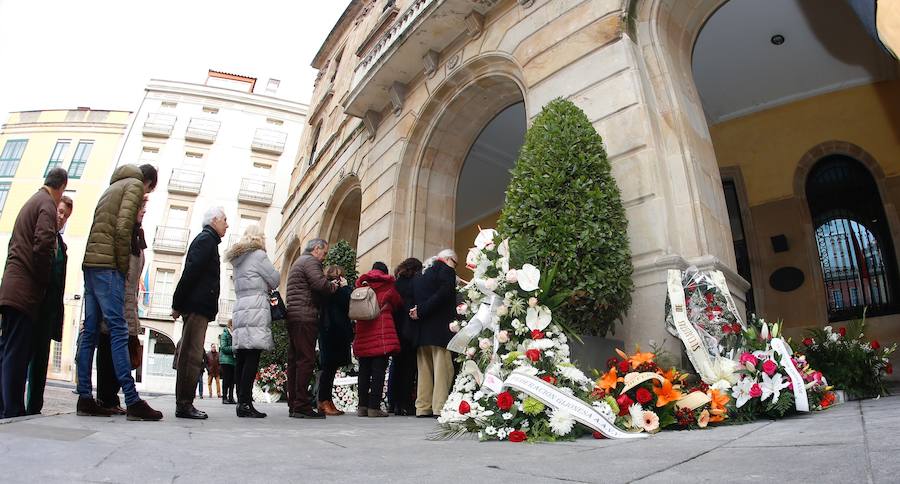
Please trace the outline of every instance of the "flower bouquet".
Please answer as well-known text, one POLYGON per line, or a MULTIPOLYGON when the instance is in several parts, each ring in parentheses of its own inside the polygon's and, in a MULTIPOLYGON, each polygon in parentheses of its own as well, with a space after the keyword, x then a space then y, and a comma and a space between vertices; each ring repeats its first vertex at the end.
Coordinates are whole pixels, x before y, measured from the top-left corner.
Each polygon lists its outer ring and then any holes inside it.
POLYGON ((655 362, 656 356, 653 352, 641 352, 639 348, 629 356, 618 349, 619 358, 613 357, 607 361, 608 370, 597 379, 590 396, 597 411, 614 415, 617 426, 626 430, 654 433, 671 426, 682 428, 703 428, 712 422, 721 422, 727 418, 726 406, 729 400, 728 395, 703 383, 688 387, 684 383, 691 375, 679 371, 675 368, 663 369, 655 362))
MULTIPOLYGON (((722 275, 718 271, 702 272, 693 266, 683 272, 682 284, 684 291, 684 302, 688 320, 696 328, 712 358, 719 356, 732 359, 741 343, 744 326, 733 305, 722 275)), ((671 308, 671 298, 667 298, 665 311, 667 328, 671 334, 678 336, 671 308)))
POLYGON ((283 392, 284 386, 287 380, 285 370, 281 365, 275 364, 271 364, 259 370, 256 375, 256 385, 260 391, 258 394, 254 389, 254 398, 272 403, 279 401, 283 392))
POLYGON ((883 380, 893 372, 889 357, 896 349, 896 343, 888 346, 883 346, 876 340, 869 340, 865 335, 865 318, 852 322, 835 330, 830 326, 820 329, 812 329, 803 341, 806 358, 812 365, 826 373, 834 387, 845 391, 850 398, 863 398, 889 394, 883 380))
POLYGON ((802 408, 810 410, 821 410, 833 404, 834 397, 823 374, 813 369, 802 355, 792 355, 790 348, 780 335, 781 326, 778 322, 770 326, 766 321, 755 316, 749 321, 747 330, 743 334, 745 347, 739 358, 739 368, 736 373, 738 377, 731 390, 735 402, 731 411, 737 420, 752 420, 759 417, 779 418, 802 408), (800 380, 796 383, 804 386, 804 392, 795 392, 790 373, 799 374, 800 380), (796 398, 804 393, 808 401, 806 405, 798 405, 796 398), (789 363, 793 368, 784 367, 789 363))

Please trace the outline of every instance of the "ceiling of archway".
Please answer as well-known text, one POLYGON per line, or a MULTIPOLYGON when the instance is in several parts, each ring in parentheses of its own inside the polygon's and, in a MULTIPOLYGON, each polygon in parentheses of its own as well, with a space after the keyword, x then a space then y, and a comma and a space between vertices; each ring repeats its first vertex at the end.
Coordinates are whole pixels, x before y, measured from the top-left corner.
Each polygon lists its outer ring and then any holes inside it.
POLYGON ((523 103, 517 103, 503 111, 487 124, 472 146, 464 163, 457 190, 456 211, 456 228, 460 229, 498 211, 504 203, 506 188, 511 178, 510 171, 515 165, 520 147, 523 143, 526 127, 526 115, 523 103))
POLYGON ((730 0, 711 17, 700 33, 693 54, 693 72, 700 97, 709 122, 714 124, 800 99, 893 77, 897 68, 893 60, 881 51, 872 38, 867 35, 854 13, 844 0, 730 0), (769 40, 775 35, 783 35, 784 43, 776 46, 769 40))

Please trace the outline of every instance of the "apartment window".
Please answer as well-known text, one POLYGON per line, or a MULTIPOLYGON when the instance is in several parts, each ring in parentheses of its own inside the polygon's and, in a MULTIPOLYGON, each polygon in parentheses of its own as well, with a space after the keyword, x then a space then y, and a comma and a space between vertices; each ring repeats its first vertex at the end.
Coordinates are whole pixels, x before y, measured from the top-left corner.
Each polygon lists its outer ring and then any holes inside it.
POLYGON ((62 346, 63 346, 61 342, 53 341, 53 349, 52 366, 53 372, 57 373, 61 372, 62 362, 62 346))
POLYGON ((276 79, 269 79, 267 84, 266 91, 267 93, 271 94, 275 94, 277 91, 280 85, 280 80, 276 79))
POLYGON ((164 101, 160 104, 162 108, 171 109, 175 109, 173 108, 177 107, 177 102, 164 101))
POLYGON ((0 213, 1 215, 5 206, 11 186, 12 182, 0 182, 0 213))
POLYGON ((22 157, 28 141, 20 138, 19 140, 8 140, 0 154, 0 177, 14 177, 17 170, 19 162, 22 157))
POLYGON ((75 149, 75 153, 69 167, 68 176, 76 179, 81 177, 83 173, 93 145, 93 141, 80 141, 75 149))
POLYGON ((334 69, 331 76, 330 83, 332 83, 333 84, 336 78, 340 65, 342 59, 343 51, 342 49, 335 58, 334 65, 334 69))
POLYGON ((204 113, 213 114, 217 114, 219 111, 219 109, 215 107, 205 106, 201 109, 204 113))
POLYGON ((284 124, 282 120, 274 118, 267 118, 265 123, 277 126, 281 126, 284 124))
POLYGON ((151 311, 165 315, 171 310, 172 298, 175 287, 175 271, 170 269, 158 269, 156 271, 153 292, 150 302, 151 311))
POLYGON ((315 163, 317 152, 317 146, 320 135, 322 124, 321 120, 317 125, 315 130, 313 134, 313 142, 310 154, 308 165, 311 166, 315 163))
POLYGON ((188 208, 183 206, 170 206, 167 215, 166 226, 171 227, 186 228, 188 220, 188 208))
POLYGON ((44 175, 46 177, 52 169, 61 166, 66 152, 72 140, 61 140, 63 139, 57 141, 49 160, 44 175))

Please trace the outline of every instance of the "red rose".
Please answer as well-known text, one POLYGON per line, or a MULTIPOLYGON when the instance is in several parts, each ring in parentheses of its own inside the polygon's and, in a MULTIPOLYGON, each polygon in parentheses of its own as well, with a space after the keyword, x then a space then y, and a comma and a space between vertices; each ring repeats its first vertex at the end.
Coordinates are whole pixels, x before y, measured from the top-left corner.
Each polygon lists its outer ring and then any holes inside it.
POLYGON ((891 363, 888 363, 885 368, 885 370, 886 374, 891 375, 893 372, 893 368, 891 363))
POLYGON ((603 434, 597 431, 594 431, 592 434, 593 438, 596 439, 604 439, 605 437, 603 434))
POLYGON ((714 294, 710 292, 711 293, 707 293, 705 296, 707 303, 712 304, 714 300, 714 294))
POLYGON ((722 308, 721 307, 717 305, 712 308, 712 310, 718 312, 722 312, 722 308))
POLYGON ((619 416, 623 416, 629 413, 628 408, 634 403, 627 394, 621 394, 616 400, 620 410, 619 412, 619 416))
POLYGON ((646 404, 652 400, 652 396, 651 392, 644 388, 639 388, 636 393, 636 398, 638 402, 642 405, 646 404))
POLYGON ((871 348, 874 350, 878 350, 880 347, 880 343, 876 340, 872 340, 870 344, 871 348))
POLYGON ((711 321, 715 319, 715 315, 711 313, 708 313, 707 316, 709 321, 711 321))
POLYGON ((543 339, 544 337, 544 333, 539 330, 532 330, 531 333, 531 339, 536 340, 543 339))
POLYGON ((525 354, 527 358, 531 360, 533 362, 537 362, 541 357, 541 353, 539 350, 535 349, 528 349, 525 354))
POLYGON ((618 368, 619 373, 623 373, 623 374, 628 372, 630 368, 629 362, 624 360, 619 362, 617 366, 618 368))
POLYGON ((459 413, 464 415, 465 414, 469 413, 471 410, 469 403, 465 401, 461 401, 458 409, 459 413))
POLYGON ((524 431, 519 430, 515 430, 509 433, 508 438, 510 442, 522 442, 527 440, 527 436, 524 431))
POLYGON ((803 344, 806 346, 810 346, 813 344, 813 340, 810 338, 808 337, 803 339, 803 344))
POLYGON ((769 376, 772 377, 777 370, 777 366, 775 362, 771 360, 766 360, 762 366, 764 372, 769 376))
POLYGON ((737 334, 740 333, 741 333, 742 329, 741 325, 738 323, 733 323, 732 326, 732 331, 737 334))
POLYGON ((606 394, 606 391, 600 388, 595 388, 592 390, 591 395, 594 399, 599 400, 605 398, 606 394))
POLYGON ((514 402, 514 398, 512 396, 509 392, 503 392, 497 395, 497 402, 498 408, 502 410, 506 410, 510 409, 514 402))
POLYGON ((838 330, 838 332, 842 338, 843 337, 846 335, 846 329, 845 327, 840 327, 838 330))
POLYGON ((758 384, 754 383, 751 388, 749 393, 751 397, 756 398, 760 397, 762 395, 762 391, 760 386, 758 384))
POLYGON ((619 361, 616 357, 610 357, 606 362, 608 368, 611 369, 615 367, 617 367, 617 365, 619 361))
POLYGON ((732 330, 731 326, 726 324, 722 326, 722 330, 724 334, 728 334, 732 332, 732 330))
POLYGON ((551 384, 555 385, 558 381, 557 378, 552 375, 547 374, 541 377, 542 380, 551 384))

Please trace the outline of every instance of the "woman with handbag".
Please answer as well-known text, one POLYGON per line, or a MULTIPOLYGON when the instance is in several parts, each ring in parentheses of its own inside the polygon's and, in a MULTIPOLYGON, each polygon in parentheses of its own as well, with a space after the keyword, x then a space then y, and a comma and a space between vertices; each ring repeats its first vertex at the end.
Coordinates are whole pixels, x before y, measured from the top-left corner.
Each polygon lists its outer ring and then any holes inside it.
POLYGON ((388 269, 383 262, 375 262, 372 270, 360 276, 356 283, 357 288, 368 287, 374 292, 379 310, 372 320, 357 320, 353 345, 354 354, 359 358, 358 392, 359 398, 358 416, 377 417, 387 417, 388 413, 381 410, 384 382, 389 356, 398 353, 401 348, 395 327, 393 313, 404 307, 403 301, 394 286, 394 277, 388 274, 388 269))
POLYGON ((328 416, 344 415, 344 412, 337 409, 332 400, 333 385, 337 370, 341 367, 351 363, 350 347, 353 340, 353 330, 352 323, 348 315, 351 290, 344 276, 344 269, 336 265, 331 265, 325 268, 324 273, 328 281, 337 281, 338 287, 337 292, 323 297, 321 309, 318 341, 319 349, 319 361, 321 372, 318 387, 318 410, 328 416))
POLYGON ((256 410, 252 403, 252 387, 258 368, 261 351, 273 349, 274 344, 271 328, 271 312, 270 293, 278 286, 280 275, 266 254, 264 234, 258 225, 252 225, 245 230, 241 239, 226 252, 224 259, 234 267, 234 284, 236 299, 232 315, 233 325, 233 349, 236 361, 235 378, 237 382, 238 404, 236 411, 238 417, 265 418, 266 414, 256 410))

